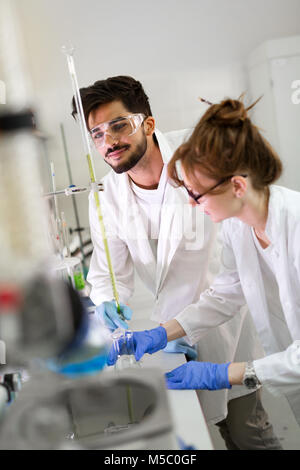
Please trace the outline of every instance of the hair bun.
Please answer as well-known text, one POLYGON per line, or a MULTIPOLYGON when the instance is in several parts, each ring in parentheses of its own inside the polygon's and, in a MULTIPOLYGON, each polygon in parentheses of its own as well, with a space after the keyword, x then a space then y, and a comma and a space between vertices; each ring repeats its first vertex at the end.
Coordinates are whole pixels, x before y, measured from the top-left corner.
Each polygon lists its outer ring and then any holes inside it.
POLYGON ((241 126, 246 119, 248 119, 248 115, 247 110, 244 105, 242 101, 238 100, 228 99, 224 99, 220 104, 214 105, 215 109, 211 118, 216 124, 230 126, 241 126))

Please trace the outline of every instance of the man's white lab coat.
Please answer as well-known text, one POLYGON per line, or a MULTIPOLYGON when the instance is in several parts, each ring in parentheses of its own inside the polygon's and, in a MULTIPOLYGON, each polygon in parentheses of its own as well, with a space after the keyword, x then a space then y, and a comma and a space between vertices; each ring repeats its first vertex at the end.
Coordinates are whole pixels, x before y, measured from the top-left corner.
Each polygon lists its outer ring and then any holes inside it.
POLYGON ((224 241, 222 257, 223 271, 215 280, 210 288, 203 293, 197 303, 188 307, 176 317, 186 332, 190 343, 202 342, 202 336, 206 331, 231 319, 240 310, 240 306, 246 301, 267 355, 267 357, 254 361, 256 372, 261 382, 274 393, 282 393, 286 395, 299 422, 300 422, 300 193, 275 185, 270 188, 268 217, 265 232, 271 243, 273 265, 277 267, 275 274, 279 290, 280 300, 287 327, 283 328, 282 320, 276 315, 277 311, 269 311, 266 300, 266 294, 256 247, 250 227, 236 218, 229 219, 223 222, 222 232, 224 241))
MULTIPOLYGON (((149 242, 148 231, 131 187, 127 173, 119 175, 111 171, 103 180, 105 190, 100 196, 104 219, 109 238, 109 245, 120 301, 124 303, 128 302, 134 290, 134 268, 154 296, 155 304, 151 319, 161 323, 173 318, 188 305, 198 300, 200 295, 209 285, 212 280, 211 276, 219 271, 219 257, 216 248, 215 238, 217 227, 197 208, 193 208, 188 203, 188 198, 184 188, 175 188, 168 182, 166 186, 161 213, 161 219, 156 260, 149 242)), ((242 361, 262 357, 263 352, 250 316, 243 308, 234 319, 209 333, 200 343, 198 353, 199 360, 216 362, 233 361, 242 361)), ((113 298, 112 290, 93 195, 90 194, 90 224, 94 250, 91 261, 88 280, 92 286, 91 298, 96 305, 113 298)), ((249 393, 244 387, 236 387, 231 391, 199 392, 203 410, 208 421, 218 422, 227 415, 227 400, 249 393)), ((164 162, 168 162, 176 149, 187 135, 187 131, 172 132, 166 135, 156 131, 160 149, 164 162)))

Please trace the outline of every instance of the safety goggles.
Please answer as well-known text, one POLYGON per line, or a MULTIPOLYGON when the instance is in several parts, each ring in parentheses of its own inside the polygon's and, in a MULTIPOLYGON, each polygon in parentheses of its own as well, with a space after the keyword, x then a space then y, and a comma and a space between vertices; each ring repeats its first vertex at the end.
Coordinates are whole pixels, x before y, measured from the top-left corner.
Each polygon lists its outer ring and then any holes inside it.
MULTIPOLYGON (((196 194, 186 187, 184 183, 183 184, 183 185, 187 192, 190 198, 192 198, 197 204, 201 204, 201 198, 209 193, 221 185, 228 181, 234 176, 236 176, 237 175, 232 175, 223 179, 218 183, 212 187, 208 189, 208 190, 201 194, 196 194)), ((246 175, 239 175, 245 178, 248 176, 246 175)))
POLYGON ((145 115, 141 113, 137 113, 117 118, 108 122, 105 122, 93 128, 90 132, 92 139, 94 143, 97 148, 103 147, 105 144, 105 139, 108 134, 113 140, 120 140, 121 138, 130 136, 136 133, 144 121, 145 115))

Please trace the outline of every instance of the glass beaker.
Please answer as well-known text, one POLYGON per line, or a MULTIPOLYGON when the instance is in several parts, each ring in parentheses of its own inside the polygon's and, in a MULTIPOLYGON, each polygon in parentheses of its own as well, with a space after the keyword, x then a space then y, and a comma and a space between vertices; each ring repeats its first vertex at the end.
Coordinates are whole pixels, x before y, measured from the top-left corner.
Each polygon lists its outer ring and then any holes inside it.
POLYGON ((136 361, 134 354, 133 332, 129 330, 119 329, 113 332, 111 336, 113 341, 113 346, 117 359, 115 365, 115 370, 121 370, 132 367, 140 367, 140 363, 136 361))

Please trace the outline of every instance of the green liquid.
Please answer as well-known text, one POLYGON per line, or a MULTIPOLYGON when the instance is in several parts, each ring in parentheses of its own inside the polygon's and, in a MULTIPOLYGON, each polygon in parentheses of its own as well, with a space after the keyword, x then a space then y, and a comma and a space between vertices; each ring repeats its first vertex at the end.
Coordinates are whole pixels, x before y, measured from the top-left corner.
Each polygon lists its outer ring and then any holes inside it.
POLYGON ((77 290, 81 290, 84 289, 85 285, 85 283, 83 275, 81 272, 74 274, 74 278, 75 286, 77 290))

